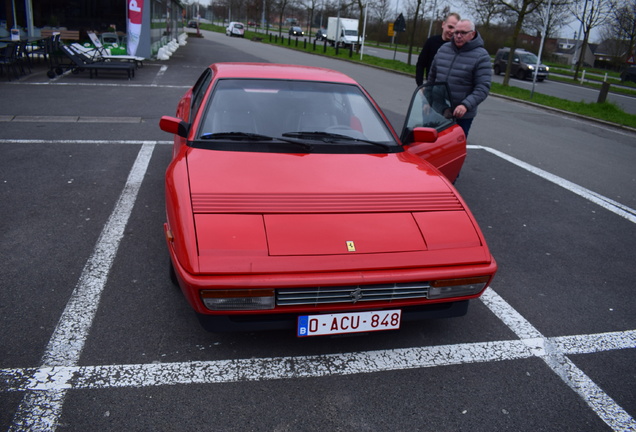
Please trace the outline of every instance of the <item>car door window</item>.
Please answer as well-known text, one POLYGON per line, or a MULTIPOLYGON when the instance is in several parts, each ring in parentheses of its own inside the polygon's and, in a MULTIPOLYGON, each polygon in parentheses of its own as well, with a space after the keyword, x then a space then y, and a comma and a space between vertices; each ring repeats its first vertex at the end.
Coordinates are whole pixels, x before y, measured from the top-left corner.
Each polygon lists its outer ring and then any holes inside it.
POLYGON ((406 119, 402 134, 403 143, 414 127, 424 127, 435 128, 439 132, 455 124, 452 114, 452 110, 448 87, 446 83, 441 83, 429 84, 427 83, 416 90, 413 96, 406 119))

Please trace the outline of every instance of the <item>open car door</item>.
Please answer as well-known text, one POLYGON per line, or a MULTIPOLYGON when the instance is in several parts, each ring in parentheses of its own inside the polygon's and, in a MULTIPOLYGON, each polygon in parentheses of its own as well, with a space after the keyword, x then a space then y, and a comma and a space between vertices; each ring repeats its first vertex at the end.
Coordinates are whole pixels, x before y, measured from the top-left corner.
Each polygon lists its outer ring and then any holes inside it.
POLYGON ((426 160, 438 169, 453 183, 458 176, 466 156, 466 139, 462 129, 456 123, 452 115, 452 109, 450 101, 450 93, 446 83, 431 84, 427 83, 416 89, 411 101, 401 136, 401 140, 406 150, 426 160))

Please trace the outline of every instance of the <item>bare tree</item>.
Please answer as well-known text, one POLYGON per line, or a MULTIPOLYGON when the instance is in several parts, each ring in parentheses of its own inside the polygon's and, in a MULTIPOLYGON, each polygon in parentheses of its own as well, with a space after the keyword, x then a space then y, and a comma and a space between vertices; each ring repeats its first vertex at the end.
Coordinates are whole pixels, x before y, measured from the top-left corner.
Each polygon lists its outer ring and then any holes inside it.
POLYGON ((384 23, 388 20, 391 13, 393 9, 391 0, 378 0, 371 3, 371 9, 370 9, 380 22, 384 23))
POLYGON ((573 14, 582 25, 583 41, 580 47, 578 58, 573 79, 575 82, 578 78, 578 75, 584 61, 586 51, 588 46, 590 34, 593 29, 606 23, 610 15, 611 5, 610 0, 576 0, 571 8, 573 14))
POLYGON ((503 83, 504 87, 509 85, 510 73, 515 50, 517 46, 518 38, 525 20, 527 16, 531 14, 544 3, 544 0, 498 0, 500 5, 502 6, 516 18, 515 26, 513 31, 512 44, 509 55, 509 60, 507 64, 503 83))
POLYGON ((279 13, 279 26, 278 37, 282 36, 282 28, 284 20, 285 9, 291 4, 291 0, 280 0, 276 1, 275 6, 278 9, 279 13))
POLYGON ((407 60, 407 64, 411 65, 412 52, 414 44, 415 36, 420 13, 420 7, 424 7, 426 4, 426 0, 424 0, 424 4, 422 4, 422 0, 416 0, 415 9, 412 16, 412 25, 409 31, 409 35, 408 44, 409 47, 407 60))
POLYGON ((465 0, 464 7, 469 13, 469 15, 473 16, 476 24, 485 28, 489 29, 493 23, 505 13, 507 8, 503 6, 499 0, 465 0))
POLYGON ((626 42, 626 57, 623 61, 633 55, 636 48, 636 0, 627 1, 625 0, 612 0, 612 13, 611 20, 607 26, 614 30, 614 37, 618 40, 626 42))
POLYGON ((307 25, 307 32, 308 36, 311 36, 314 16, 315 11, 318 5, 319 0, 305 0, 305 1, 301 3, 301 6, 305 8, 308 12, 309 15, 307 25))
POLYGON ((548 2, 544 2, 532 15, 530 15, 524 24, 524 29, 530 33, 542 34, 545 27, 547 29, 545 37, 549 37, 554 34, 558 30, 568 25, 575 19, 572 15, 570 11, 571 6, 574 0, 552 0, 550 6, 548 15, 548 2))

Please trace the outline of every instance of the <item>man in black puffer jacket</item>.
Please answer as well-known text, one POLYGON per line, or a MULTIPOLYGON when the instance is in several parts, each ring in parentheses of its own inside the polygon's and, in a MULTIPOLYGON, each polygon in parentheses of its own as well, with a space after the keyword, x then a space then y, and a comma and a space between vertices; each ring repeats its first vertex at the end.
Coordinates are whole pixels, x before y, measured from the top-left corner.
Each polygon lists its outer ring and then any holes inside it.
POLYGON ((463 19, 456 24, 453 39, 440 47, 433 61, 427 81, 431 83, 440 82, 447 82, 450 90, 453 115, 467 137, 473 120, 477 113, 477 106, 486 99, 490 91, 492 71, 490 57, 484 46, 483 40, 475 29, 474 24, 469 20, 463 19))
POLYGON ((432 61, 440 47, 445 43, 451 40, 456 24, 461 18, 459 14, 455 13, 449 13, 442 24, 442 34, 432 36, 426 40, 422 50, 419 55, 416 67, 416 83, 418 86, 423 85, 425 72, 427 77, 430 72, 432 61))

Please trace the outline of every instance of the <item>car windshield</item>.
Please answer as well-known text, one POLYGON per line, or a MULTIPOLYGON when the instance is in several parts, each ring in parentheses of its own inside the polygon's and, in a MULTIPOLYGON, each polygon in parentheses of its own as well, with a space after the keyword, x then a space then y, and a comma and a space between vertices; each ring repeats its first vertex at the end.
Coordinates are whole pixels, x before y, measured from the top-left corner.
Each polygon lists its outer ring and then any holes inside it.
POLYGON ((243 25, 239 23, 235 23, 237 24, 234 24, 234 28, 239 29, 243 29, 243 25))
POLYGON ((359 87, 355 85, 309 81, 262 79, 219 79, 209 100, 207 109, 200 123, 196 142, 192 146, 241 151, 281 151, 289 152, 291 148, 300 148, 305 151, 328 153, 399 152, 401 148, 376 109, 359 87))
POLYGON ((521 61, 524 63, 534 65, 536 64, 538 60, 537 56, 531 53, 526 53, 528 54, 522 54, 521 57, 521 61))

